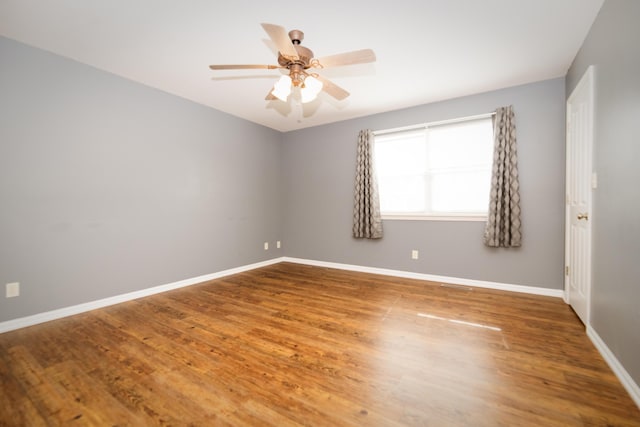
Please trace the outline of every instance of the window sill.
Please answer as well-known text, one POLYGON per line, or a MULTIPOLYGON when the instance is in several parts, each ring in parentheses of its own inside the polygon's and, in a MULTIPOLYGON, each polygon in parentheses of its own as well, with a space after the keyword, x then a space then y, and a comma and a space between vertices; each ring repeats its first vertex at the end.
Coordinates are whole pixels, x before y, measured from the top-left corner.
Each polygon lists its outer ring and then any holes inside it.
POLYGON ((415 215, 382 214, 381 216, 383 220, 398 220, 421 221, 456 221, 479 222, 487 222, 487 215, 415 215))

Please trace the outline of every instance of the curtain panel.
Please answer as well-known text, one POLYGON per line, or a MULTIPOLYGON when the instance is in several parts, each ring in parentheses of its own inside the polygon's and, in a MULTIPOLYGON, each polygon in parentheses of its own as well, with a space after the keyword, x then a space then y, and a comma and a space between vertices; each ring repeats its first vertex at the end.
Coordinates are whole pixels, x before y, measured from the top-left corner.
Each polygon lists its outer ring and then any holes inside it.
POLYGON ((353 224, 353 237, 358 238, 377 239, 382 238, 383 234, 377 182, 375 173, 374 160, 373 133, 369 130, 361 130, 358 136, 356 170, 354 197, 353 224))
POLYGON ((494 120, 494 150, 489 210, 484 236, 484 244, 490 247, 521 247, 521 231, 519 183, 517 160, 515 118, 512 106, 498 108, 495 113, 494 120))

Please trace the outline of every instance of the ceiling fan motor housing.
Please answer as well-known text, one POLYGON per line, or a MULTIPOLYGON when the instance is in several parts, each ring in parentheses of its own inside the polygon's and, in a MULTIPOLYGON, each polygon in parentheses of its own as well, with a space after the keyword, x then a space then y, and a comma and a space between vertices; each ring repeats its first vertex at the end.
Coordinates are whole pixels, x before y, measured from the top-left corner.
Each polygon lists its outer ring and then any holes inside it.
POLYGON ((305 47, 298 45, 294 45, 299 57, 298 59, 292 59, 288 57, 284 56, 279 51, 278 56, 278 62, 281 66, 289 68, 291 64, 296 64, 302 65, 304 69, 310 68, 310 63, 314 56, 313 52, 309 49, 305 47))
POLYGON ((298 59, 293 59, 283 55, 278 51, 278 63, 282 66, 291 69, 292 65, 296 64, 300 65, 304 69, 310 68, 310 63, 314 56, 312 51, 309 49, 300 45, 300 44, 304 38, 304 33, 300 30, 291 30, 288 35, 299 57, 298 59))

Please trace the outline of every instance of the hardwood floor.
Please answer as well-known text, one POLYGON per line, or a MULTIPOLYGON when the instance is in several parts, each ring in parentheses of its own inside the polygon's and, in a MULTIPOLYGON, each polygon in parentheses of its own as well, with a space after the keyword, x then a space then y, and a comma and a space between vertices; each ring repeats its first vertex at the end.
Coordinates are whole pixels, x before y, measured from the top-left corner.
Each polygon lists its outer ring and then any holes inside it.
POLYGON ((568 306, 555 298, 462 287, 446 287, 442 284, 283 263, 0 335, 0 426, 96 425, 259 426, 640 426, 640 412, 585 334, 584 329, 568 306))

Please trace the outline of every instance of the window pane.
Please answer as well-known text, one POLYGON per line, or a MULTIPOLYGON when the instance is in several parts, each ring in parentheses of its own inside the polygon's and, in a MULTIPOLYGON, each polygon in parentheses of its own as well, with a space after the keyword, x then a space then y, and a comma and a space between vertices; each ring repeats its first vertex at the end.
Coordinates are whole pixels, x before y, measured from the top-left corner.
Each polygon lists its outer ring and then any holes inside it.
POLYGON ((381 208, 381 212, 396 212, 419 213, 424 212, 426 208, 424 176, 427 170, 426 158, 427 154, 425 130, 420 129, 376 137, 375 145, 376 171, 378 178, 381 208))
POLYGON ((426 162, 426 154, 425 133, 424 130, 418 133, 412 132, 405 135, 396 135, 390 138, 385 136, 376 138, 375 153, 377 171, 379 175, 406 175, 425 174, 427 165, 426 162))
POLYGON ((486 213, 488 208, 489 201, 490 173, 485 170, 456 173, 448 173, 436 174, 432 176, 431 199, 431 208, 434 213, 486 213))
POLYGON ((425 182, 423 176, 417 176, 388 176, 380 180, 379 184, 380 206, 382 212, 390 212, 399 213, 403 212, 410 213, 420 213, 426 211, 425 188, 425 182))
POLYGON ((429 150, 429 169, 438 169, 461 168, 489 164, 491 161, 493 142, 492 118, 476 120, 448 125, 436 126, 428 130, 429 150))

